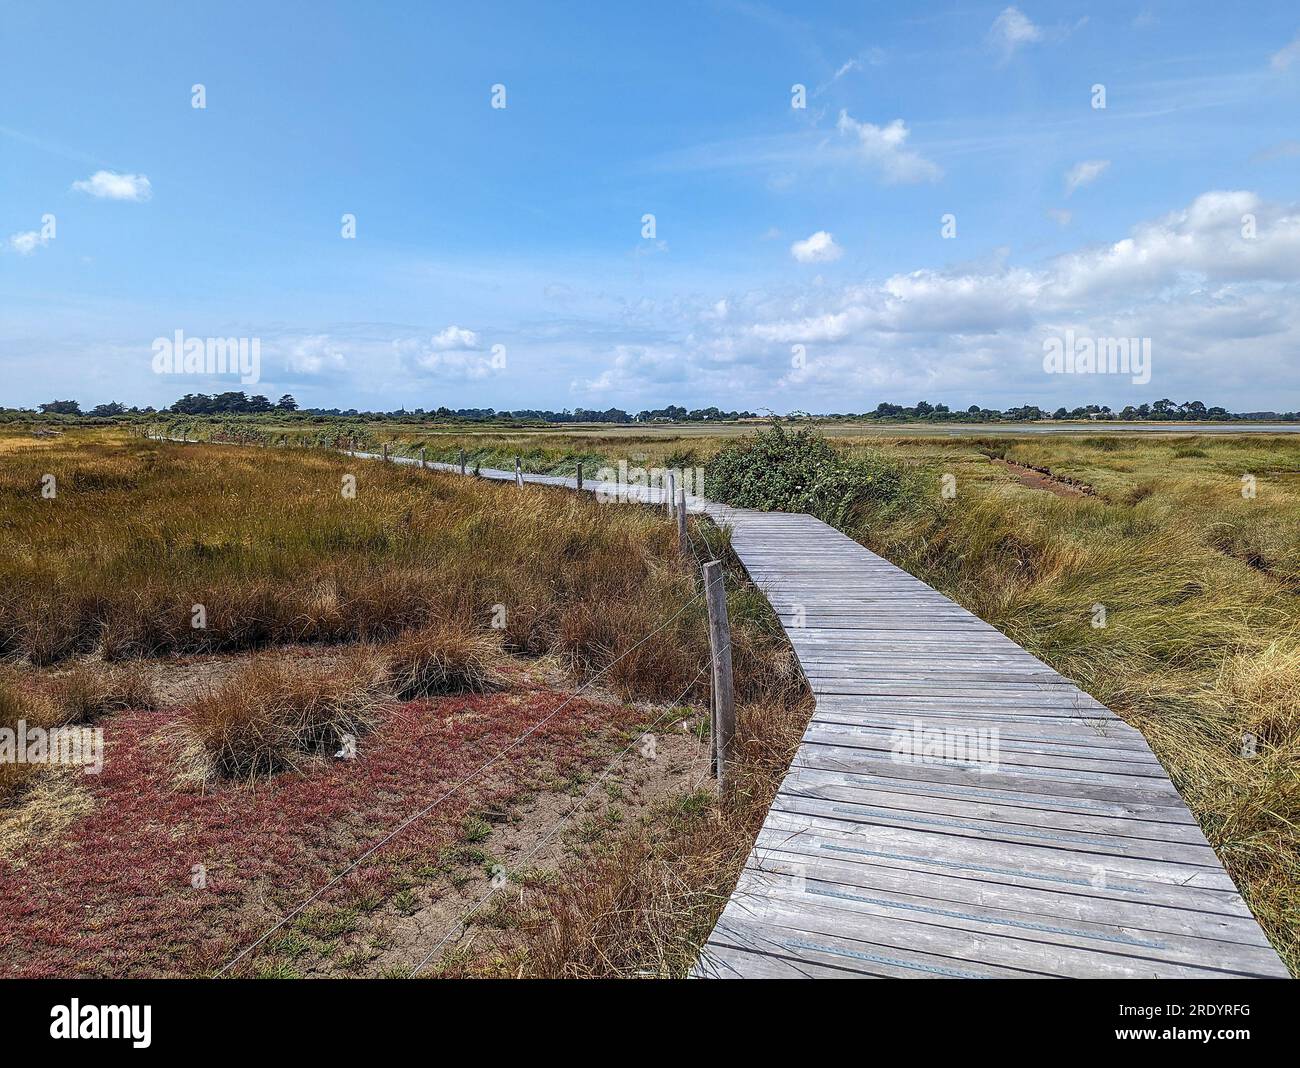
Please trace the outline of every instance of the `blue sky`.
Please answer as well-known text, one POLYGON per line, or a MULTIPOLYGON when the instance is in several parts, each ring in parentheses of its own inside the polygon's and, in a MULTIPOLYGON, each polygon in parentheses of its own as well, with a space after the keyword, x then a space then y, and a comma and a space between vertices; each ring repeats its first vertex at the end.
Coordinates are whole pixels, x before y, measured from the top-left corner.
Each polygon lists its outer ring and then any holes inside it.
POLYGON ((1279 3, 769 4, 722 0, 696 4, 0 4, 0 358, 3 405, 31 405, 57 397, 163 405, 185 392, 242 388, 230 377, 154 373, 153 340, 169 336, 258 338, 263 359, 255 391, 327 407, 655 407, 665 404, 857 412, 883 401, 1045 405, 1199 399, 1244 410, 1300 407, 1300 8, 1279 3), (1150 338, 1151 377, 1046 374, 1044 340, 1065 334, 1150 338), (356 215, 356 238, 341 237, 343 214, 356 215), (805 86, 806 107, 792 107, 792 86, 805 86), (193 108, 193 85, 204 85, 206 108, 193 108), (492 107, 493 85, 505 86, 505 108, 492 107))

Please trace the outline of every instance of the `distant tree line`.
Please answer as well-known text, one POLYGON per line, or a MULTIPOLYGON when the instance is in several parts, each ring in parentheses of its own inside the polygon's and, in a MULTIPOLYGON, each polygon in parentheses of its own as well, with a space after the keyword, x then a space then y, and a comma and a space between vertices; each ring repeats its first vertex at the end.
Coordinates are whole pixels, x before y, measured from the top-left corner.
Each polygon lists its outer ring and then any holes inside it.
MULTIPOLYGON (((572 423, 668 423, 733 421, 759 418, 751 411, 726 411, 715 407, 692 409, 674 405, 639 411, 634 416, 622 409, 591 410, 580 408, 559 411, 530 409, 448 408, 378 411, 331 408, 300 408, 293 396, 286 394, 274 403, 266 397, 234 391, 217 394, 186 394, 167 408, 129 407, 120 402, 103 403, 84 412, 76 400, 56 400, 39 405, 40 415, 105 419, 160 414, 199 416, 298 414, 305 417, 342 417, 366 420, 567 424, 572 423)), ((790 419, 887 422, 974 422, 987 423, 1056 420, 1156 421, 1167 420, 1230 421, 1277 421, 1300 420, 1300 412, 1233 412, 1195 400, 1179 403, 1167 398, 1115 411, 1109 406, 1091 404, 1070 409, 1060 407, 1052 411, 1030 404, 998 410, 972 405, 963 410, 922 401, 908 407, 883 401, 866 413, 791 413, 790 419)), ((2 408, 7 417, 36 414, 34 410, 2 408)))
POLYGON ((1036 405, 1015 406, 1002 410, 973 405, 963 410, 952 410, 946 405, 921 401, 909 407, 883 402, 868 414, 830 413, 815 418, 846 421, 1003 422, 1020 422, 1046 420, 1174 421, 1181 420, 1210 421, 1283 421, 1300 419, 1300 413, 1267 411, 1232 412, 1221 406, 1208 406, 1200 401, 1177 402, 1166 398, 1154 402, 1126 406, 1116 413, 1110 406, 1091 404, 1070 409, 1062 407, 1049 411, 1036 405))

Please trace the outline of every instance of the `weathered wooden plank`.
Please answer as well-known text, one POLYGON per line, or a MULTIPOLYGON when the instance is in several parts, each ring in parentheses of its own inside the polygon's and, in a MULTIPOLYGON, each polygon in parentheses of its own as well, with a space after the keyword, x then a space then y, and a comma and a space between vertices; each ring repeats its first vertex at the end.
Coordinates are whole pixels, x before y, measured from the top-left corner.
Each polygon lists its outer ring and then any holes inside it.
MULTIPOLYGON (((1195 901, 1184 894, 1179 905, 1133 897, 1125 898, 1108 894, 1104 887, 1081 887, 1071 891, 1024 884, 1004 875, 921 870, 882 863, 871 866, 818 857, 816 878, 831 886, 840 886, 867 893, 899 894, 922 900, 1000 908, 1027 916, 1115 925, 1122 928, 1258 947, 1268 947, 1257 925, 1247 912, 1222 912, 1215 901, 1195 901)), ((751 874, 762 881, 784 876, 796 885, 810 882, 810 857, 793 850, 768 849, 752 858, 741 881, 748 893, 759 893, 764 883, 751 884, 744 882, 751 874)))

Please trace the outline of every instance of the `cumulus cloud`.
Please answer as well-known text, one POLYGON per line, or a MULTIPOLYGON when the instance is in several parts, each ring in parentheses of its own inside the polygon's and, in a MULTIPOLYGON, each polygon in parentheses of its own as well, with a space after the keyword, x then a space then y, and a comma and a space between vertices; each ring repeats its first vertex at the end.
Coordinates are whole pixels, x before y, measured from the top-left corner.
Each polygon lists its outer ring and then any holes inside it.
POLYGON ((989 30, 989 41, 1004 62, 1010 59, 1018 49, 1025 45, 1040 42, 1043 38, 1043 31, 1014 6, 1008 6, 996 18, 989 30))
POLYGON ((842 255, 842 248, 836 244, 832 234, 826 231, 818 231, 807 238, 793 243, 790 248, 791 256, 800 263, 814 263, 831 262, 839 259, 842 255))
POLYGON ((346 370, 347 362, 343 352, 336 341, 328 335, 310 335, 293 342, 285 356, 285 366, 290 373, 296 375, 320 375, 325 373, 346 370))
POLYGON ((852 140, 859 156, 880 173, 886 182, 902 184, 936 180, 943 174, 939 167, 916 152, 907 148, 906 143, 910 133, 902 119, 896 119, 885 126, 854 120, 846 110, 841 110, 837 124, 838 132, 852 140))
POLYGON ((881 401, 970 396, 1013 404, 1141 403, 1159 396, 1257 404, 1258 380, 1268 380, 1281 408, 1300 404, 1300 243, 1300 208, 1267 202, 1251 191, 1211 191, 1169 215, 1135 225, 1126 236, 1100 246, 1082 248, 1036 265, 1012 265, 1002 261, 950 270, 923 269, 840 285, 803 286, 728 295, 725 318, 706 297, 657 324, 668 337, 648 345, 617 345, 601 374, 573 381, 573 390, 624 405, 641 403, 644 397, 725 396, 737 406, 754 407, 779 394, 793 404, 825 411, 859 410, 881 401), (1152 339, 1152 378, 1145 385, 1120 376, 1047 375, 1043 369, 1043 341, 1069 330, 1081 337, 1135 337, 1152 339), (803 346, 807 359, 792 360, 793 346, 803 346))
POLYGON ((1078 189, 1092 183, 1110 167, 1110 160, 1091 160, 1080 162, 1070 169, 1065 176, 1065 191, 1067 197, 1072 194, 1078 189))
POLYGON ((152 194, 151 183, 147 176, 134 174, 121 174, 101 169, 87 179, 76 181, 71 185, 74 190, 86 193, 97 198, 132 201, 148 201, 152 194))
POLYGON ((12 234, 8 239, 8 244, 13 250, 21 255, 31 255, 38 248, 46 246, 50 240, 42 232, 33 230, 12 234))
POLYGON ((438 352, 475 350, 481 346, 477 333, 471 330, 465 329, 453 324, 448 326, 444 330, 430 338, 428 344, 430 349, 438 352))
POLYGON ((495 345, 490 352, 476 332, 453 324, 433 336, 426 338, 399 338, 393 342, 394 349, 404 365, 413 372, 458 380, 480 380, 498 373, 505 368, 504 347, 495 345))
POLYGON ((692 355, 672 346, 621 344, 615 346, 606 368, 596 377, 574 379, 570 388, 577 393, 595 396, 607 396, 613 394, 634 394, 649 387, 653 389, 684 384, 696 378, 692 372, 697 359, 692 355))

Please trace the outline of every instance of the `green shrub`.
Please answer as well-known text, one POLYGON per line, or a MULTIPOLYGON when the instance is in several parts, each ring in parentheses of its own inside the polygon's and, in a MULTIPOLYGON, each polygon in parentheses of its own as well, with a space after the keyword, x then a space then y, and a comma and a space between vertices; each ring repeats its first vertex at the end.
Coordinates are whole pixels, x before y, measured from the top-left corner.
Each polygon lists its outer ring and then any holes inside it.
POLYGON ((801 429, 791 432, 778 424, 727 445, 708 464, 705 475, 705 495, 711 499, 745 508, 808 513, 836 527, 847 527, 862 519, 865 508, 893 503, 905 493, 901 469, 877 459, 848 459, 812 429, 801 429))

